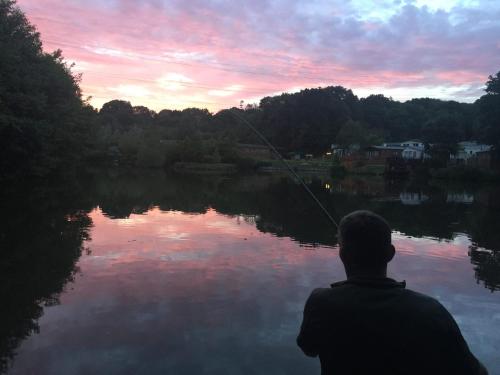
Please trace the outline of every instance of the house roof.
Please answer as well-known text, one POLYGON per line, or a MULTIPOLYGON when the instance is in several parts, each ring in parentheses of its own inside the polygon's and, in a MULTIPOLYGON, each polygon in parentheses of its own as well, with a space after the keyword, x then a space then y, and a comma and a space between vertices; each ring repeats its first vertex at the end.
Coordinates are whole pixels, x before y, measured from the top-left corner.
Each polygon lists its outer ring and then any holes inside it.
POLYGON ((476 141, 462 141, 464 142, 459 142, 458 145, 462 147, 491 147, 489 148, 493 147, 490 145, 479 143, 476 141))
POLYGON ((407 147, 401 146, 372 146, 375 148, 381 150, 403 150, 407 147))
POLYGON ((396 150, 401 151, 405 149, 405 147, 399 146, 369 146, 364 149, 366 150, 396 150))
MULTIPOLYGON (((385 144, 385 147, 405 147, 404 145, 410 143, 418 143, 425 144, 419 139, 412 139, 408 141, 398 142, 386 142, 382 145, 384 146, 385 144)), ((406 147, 410 147, 411 146, 406 146, 406 147)))

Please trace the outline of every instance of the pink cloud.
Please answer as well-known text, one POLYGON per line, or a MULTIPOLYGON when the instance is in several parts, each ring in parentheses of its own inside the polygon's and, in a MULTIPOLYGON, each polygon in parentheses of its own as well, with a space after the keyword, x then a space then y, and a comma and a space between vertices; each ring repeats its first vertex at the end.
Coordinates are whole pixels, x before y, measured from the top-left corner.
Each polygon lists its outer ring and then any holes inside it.
POLYGON ((399 89, 421 94, 423 86, 480 86, 488 76, 498 70, 498 44, 500 7, 486 10, 455 7, 448 12, 431 10, 410 5, 395 8, 393 14, 385 19, 363 18, 363 9, 354 10, 346 5, 336 4, 327 9, 305 10, 302 2, 276 3, 264 0, 251 2, 181 1, 150 0, 139 2, 127 0, 115 1, 63 2, 52 0, 19 0, 19 4, 41 33, 46 51, 61 48, 68 60, 74 61, 84 74, 82 84, 84 94, 94 96, 93 104, 99 106, 107 100, 121 98, 156 109, 166 108, 205 107, 214 110, 238 104, 241 98, 257 98, 299 87, 315 87, 319 85, 339 84, 349 88, 370 90, 399 89), (181 76, 187 79, 180 82, 171 82, 170 88, 184 86, 184 90, 170 90, 168 85, 158 83, 165 76, 181 76), (135 95, 127 95, 127 89, 117 96, 120 87, 141 87, 135 95))

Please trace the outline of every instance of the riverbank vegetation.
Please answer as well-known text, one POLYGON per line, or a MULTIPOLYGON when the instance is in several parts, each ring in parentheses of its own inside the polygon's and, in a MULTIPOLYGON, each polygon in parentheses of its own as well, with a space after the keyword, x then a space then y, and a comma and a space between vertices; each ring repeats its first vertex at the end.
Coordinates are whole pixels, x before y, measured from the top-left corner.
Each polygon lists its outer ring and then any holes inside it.
POLYGON ((306 89, 296 93, 263 98, 259 103, 212 113, 205 109, 191 108, 180 111, 166 109, 158 112, 120 100, 111 100, 98 110, 91 107, 80 91, 79 84, 81 76, 72 73, 72 66, 66 63, 60 50, 50 53, 44 52, 39 34, 12 0, 0 0, 0 116, 0 179, 31 175, 41 176, 86 165, 121 165, 145 168, 172 168, 178 163, 232 164, 241 169, 251 169, 261 164, 252 155, 241 151, 239 145, 261 143, 252 131, 235 116, 234 112, 249 121, 274 145, 285 155, 299 154, 317 157, 328 151, 332 143, 368 145, 378 142, 417 138, 427 143, 441 145, 440 149, 449 150, 459 141, 472 140, 484 141, 500 150, 500 72, 488 78, 484 95, 474 103, 463 103, 423 98, 400 102, 379 94, 360 99, 350 90, 340 86, 306 89))

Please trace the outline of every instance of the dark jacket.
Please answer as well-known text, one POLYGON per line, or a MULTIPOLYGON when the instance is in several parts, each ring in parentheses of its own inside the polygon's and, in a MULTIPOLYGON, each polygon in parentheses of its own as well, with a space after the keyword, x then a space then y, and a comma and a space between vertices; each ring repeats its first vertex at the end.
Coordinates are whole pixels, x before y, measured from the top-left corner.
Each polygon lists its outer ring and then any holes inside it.
POLYGON ((412 374, 426 375, 437 374, 486 374, 486 371, 470 351, 456 323, 448 311, 436 300, 428 296, 406 289, 404 282, 400 283, 388 278, 373 279, 363 278, 354 278, 346 281, 332 284, 331 288, 322 288, 314 290, 305 305, 303 321, 297 343, 306 355, 320 358, 322 374, 381 374, 386 375, 399 374, 403 375, 412 374))

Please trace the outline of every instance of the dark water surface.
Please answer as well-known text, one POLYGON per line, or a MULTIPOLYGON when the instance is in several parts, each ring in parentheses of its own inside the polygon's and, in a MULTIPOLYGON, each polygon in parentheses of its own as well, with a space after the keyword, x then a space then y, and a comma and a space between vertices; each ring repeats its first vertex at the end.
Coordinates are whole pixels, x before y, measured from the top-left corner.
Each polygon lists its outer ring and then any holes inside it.
MULTIPOLYGON (((334 231, 298 185, 281 176, 211 177, 178 177, 156 172, 97 172, 51 181, 1 187, 0 268, 0 373, 18 374, 319 374, 319 362, 302 355, 295 343, 305 300, 312 289, 345 278, 337 253, 334 231)), ((500 374, 500 189, 495 186, 453 186, 436 183, 421 184, 370 179, 349 178, 344 180, 310 179, 310 186, 337 217, 361 208, 374 210, 387 218, 394 228, 394 241, 399 253, 391 264, 390 275, 399 280, 405 279, 409 288, 435 296, 452 312, 471 348, 492 374, 500 374)))

